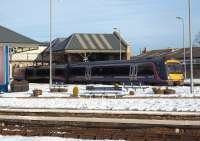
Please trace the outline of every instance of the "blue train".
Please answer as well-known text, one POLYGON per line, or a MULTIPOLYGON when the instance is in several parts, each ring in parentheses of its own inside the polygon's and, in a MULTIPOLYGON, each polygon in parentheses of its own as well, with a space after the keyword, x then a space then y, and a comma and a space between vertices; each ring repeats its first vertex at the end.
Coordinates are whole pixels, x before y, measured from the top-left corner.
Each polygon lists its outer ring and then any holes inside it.
MULTIPOLYGON (((138 85, 138 84, 151 85, 183 85, 184 76, 182 64, 177 60, 173 59, 153 58, 143 59, 115 61, 108 61, 86 62, 72 64, 60 65, 53 65, 53 82, 74 83, 93 83, 93 84, 97 83, 106 84, 123 83, 130 84, 130 83, 138 85)), ((39 67, 34 67, 20 68, 15 70, 15 74, 14 78, 17 80, 25 79, 31 82, 49 82, 49 66, 41 66, 39 67)))

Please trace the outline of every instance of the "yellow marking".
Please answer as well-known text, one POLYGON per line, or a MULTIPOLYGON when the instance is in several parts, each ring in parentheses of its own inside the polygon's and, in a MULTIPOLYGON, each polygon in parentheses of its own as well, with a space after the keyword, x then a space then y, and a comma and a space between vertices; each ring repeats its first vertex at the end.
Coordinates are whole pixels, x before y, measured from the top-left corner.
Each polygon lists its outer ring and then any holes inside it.
POLYGON ((177 63, 180 64, 180 61, 178 60, 167 60, 166 59, 165 64, 173 63, 177 63))
POLYGON ((169 74, 168 77, 169 75, 169 80, 178 81, 185 79, 184 78, 183 74, 169 74))

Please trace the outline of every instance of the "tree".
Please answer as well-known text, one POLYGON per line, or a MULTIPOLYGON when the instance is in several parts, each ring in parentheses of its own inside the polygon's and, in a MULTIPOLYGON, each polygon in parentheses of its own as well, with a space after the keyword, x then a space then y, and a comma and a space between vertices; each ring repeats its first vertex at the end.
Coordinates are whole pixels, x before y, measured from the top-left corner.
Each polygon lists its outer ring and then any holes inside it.
POLYGON ((193 45, 195 47, 200 47, 200 32, 198 32, 195 37, 193 45))

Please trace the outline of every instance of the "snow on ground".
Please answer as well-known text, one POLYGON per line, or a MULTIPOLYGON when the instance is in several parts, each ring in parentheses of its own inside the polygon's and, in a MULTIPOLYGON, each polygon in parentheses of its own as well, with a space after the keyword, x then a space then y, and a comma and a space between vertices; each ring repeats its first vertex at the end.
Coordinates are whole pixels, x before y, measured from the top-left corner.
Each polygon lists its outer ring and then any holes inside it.
MULTIPOLYGON (((70 109, 93 110, 110 110, 141 111, 167 111, 200 112, 200 98, 193 98, 200 95, 200 87, 195 87, 195 94, 189 94, 190 88, 186 86, 172 87, 168 87, 177 90, 177 95, 157 95, 153 94, 152 87, 148 87, 146 86, 138 89, 132 88, 128 88, 130 89, 126 91, 132 90, 136 92, 135 96, 129 96, 135 98, 117 99, 95 98, 96 99, 90 98, 77 98, 69 99, 64 97, 68 97, 72 94, 72 90, 75 85, 70 85, 66 87, 70 90, 66 93, 49 93, 48 84, 30 84, 30 88, 29 92, 15 93, 8 93, 1 95, 0 102, 0 107, 17 108, 53 108, 51 109, 60 108, 70 109), (43 95, 38 98, 31 98, 32 90, 36 88, 43 90, 43 95), (18 97, 31 97, 29 98, 16 98, 18 97), (170 99, 170 97, 178 97, 176 98, 170 99), (55 97, 53 98, 46 98, 48 97, 55 97), (180 97, 187 97, 185 99, 180 97), (146 96, 148 98, 142 98, 146 96), (58 98, 62 97, 64 98, 58 98)), ((85 95, 85 85, 78 85, 80 91, 80 95, 85 95)), ((104 86, 106 85, 101 85, 104 86)))
POLYGON ((71 109, 92 110, 113 110, 140 111, 177 111, 182 112, 180 111, 187 112, 200 112, 200 99, 167 99, 162 98, 140 99, 101 99, 103 98, 95 99, 90 98, 86 99, 69 99, 59 98, 49 99, 45 98, 35 99, 29 99, 9 98, 0 98, 0 107, 19 108, 53 108, 51 109, 60 108, 71 109))
MULTIPOLYGON (((190 87, 188 86, 182 86, 170 87, 168 88, 176 90, 176 95, 156 95, 154 94, 151 86, 132 86, 134 87, 129 86, 125 86, 126 89, 123 89, 123 90, 121 94, 123 95, 127 95, 129 92, 130 91, 134 91, 135 93, 136 94, 132 97, 176 97, 187 97, 200 96, 200 86, 196 86, 194 92, 194 94, 190 94, 190 87)), ((62 93, 50 93, 49 90, 49 85, 47 84, 39 84, 31 83, 30 85, 30 89, 28 92, 24 92, 6 93, 0 96, 3 97, 29 97, 32 95, 32 91, 35 89, 39 89, 43 90, 43 95, 39 96, 40 97, 68 97, 72 95, 74 86, 78 86, 79 90, 79 95, 89 95, 86 90, 86 85, 67 85, 66 87, 68 90, 68 92, 62 93)), ((114 87, 111 85, 96 85, 94 86, 103 87, 114 87)), ((163 88, 167 88, 165 87, 160 87, 163 88)))
MULTIPOLYGON (((196 84, 200 84, 200 79, 193 79, 193 83, 196 84)), ((187 79, 185 80, 184 81, 185 84, 190 84, 190 79, 187 79)))
MULTIPOLYGON (((30 137, 14 136, 0 136, 0 141, 94 141, 92 140, 86 140, 78 139, 74 139, 68 138, 70 139, 55 137, 30 137)), ((110 140, 100 140, 103 141, 112 141, 110 140)), ((101 141, 99 140, 94 140, 97 141, 101 141)))

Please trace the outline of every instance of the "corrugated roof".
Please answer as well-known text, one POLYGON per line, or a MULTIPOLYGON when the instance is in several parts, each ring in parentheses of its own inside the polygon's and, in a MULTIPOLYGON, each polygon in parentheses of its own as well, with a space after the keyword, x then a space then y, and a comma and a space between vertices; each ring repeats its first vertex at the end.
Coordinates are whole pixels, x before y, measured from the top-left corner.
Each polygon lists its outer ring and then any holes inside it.
MULTIPOLYGON (((52 50, 55 51, 59 51, 76 50, 90 50, 94 51, 105 50, 120 50, 120 39, 119 35, 115 33, 113 34, 98 34, 80 33, 75 33, 73 34, 67 38, 59 38, 55 39, 52 43, 52 50)), ((122 51, 126 50, 128 45, 125 40, 121 38, 121 47, 122 51)), ((49 49, 46 50, 49 51, 49 49)))
POLYGON ((0 25, 0 43, 13 43, 28 44, 37 44, 40 43, 36 41, 23 35, 13 31, 0 25))

